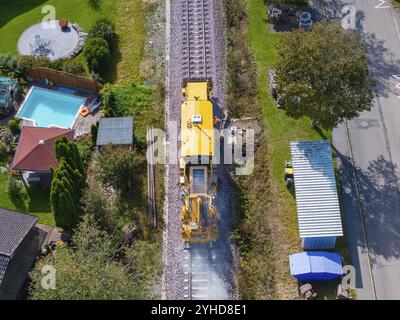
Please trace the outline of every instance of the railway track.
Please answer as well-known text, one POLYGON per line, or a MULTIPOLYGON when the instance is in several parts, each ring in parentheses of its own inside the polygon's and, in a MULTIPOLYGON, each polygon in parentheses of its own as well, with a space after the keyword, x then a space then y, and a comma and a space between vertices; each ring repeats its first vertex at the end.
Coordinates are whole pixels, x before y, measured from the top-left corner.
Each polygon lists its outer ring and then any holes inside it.
MULTIPOLYGON (((213 64, 211 48, 212 44, 211 23, 213 18, 212 13, 212 0, 181 0, 181 22, 182 44, 182 66, 183 78, 206 78, 212 75, 212 68, 213 64)), ((217 257, 216 250, 206 245, 192 245, 192 249, 184 251, 184 260, 183 264, 184 270, 184 298, 192 300, 218 299, 218 284, 216 271, 216 261, 217 257)))
MULTIPOLYGON (((173 137, 175 128, 171 121, 180 122, 180 110, 182 101, 181 88, 181 81, 186 78, 212 78, 214 95, 218 98, 217 110, 225 105, 225 83, 226 73, 225 54, 226 48, 225 37, 224 18, 221 0, 180 0, 174 1, 166 0, 167 17, 166 22, 167 26, 166 39, 167 45, 166 110, 166 119, 167 139, 173 137)), ((205 245, 199 253, 192 249, 188 251, 183 249, 181 233, 181 226, 178 222, 181 205, 181 198, 176 187, 179 181, 178 166, 169 162, 166 168, 166 180, 165 225, 163 249, 165 268, 163 278, 163 298, 170 299, 228 299, 235 298, 233 273, 231 268, 230 249, 225 240, 225 232, 220 233, 222 237, 221 244, 209 250, 205 245)), ((231 210, 225 205, 220 207, 222 216, 230 217, 231 210)), ((229 219, 221 219, 219 223, 223 232, 227 227, 229 219)), ((225 191, 217 198, 224 199, 228 197, 225 191)))
POLYGON ((214 248, 197 248, 185 251, 184 260, 184 298, 190 300, 203 300, 218 299, 217 290, 216 292, 217 287, 215 270, 217 257, 214 248))
POLYGON ((147 127, 147 142, 148 154, 150 158, 147 163, 148 191, 148 205, 149 223, 153 228, 157 228, 157 216, 156 195, 155 187, 156 183, 156 179, 154 155, 154 142, 155 144, 153 128, 147 127))
POLYGON ((184 77, 193 78, 206 77, 210 75, 212 63, 211 56, 211 29, 210 22, 212 18, 211 13, 211 0, 182 0, 182 7, 181 23, 182 33, 182 66, 184 77))

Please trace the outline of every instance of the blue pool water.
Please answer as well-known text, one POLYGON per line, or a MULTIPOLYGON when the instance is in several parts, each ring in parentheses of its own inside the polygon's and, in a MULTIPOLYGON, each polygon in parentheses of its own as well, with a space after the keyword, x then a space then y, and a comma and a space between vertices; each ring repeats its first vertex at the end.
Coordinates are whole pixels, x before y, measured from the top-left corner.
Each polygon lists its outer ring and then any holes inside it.
POLYGON ((46 127, 53 126, 65 128, 72 128, 82 105, 85 103, 86 98, 71 95, 52 90, 45 89, 33 86, 31 90, 17 115, 18 118, 23 118, 35 121, 37 127, 46 127))

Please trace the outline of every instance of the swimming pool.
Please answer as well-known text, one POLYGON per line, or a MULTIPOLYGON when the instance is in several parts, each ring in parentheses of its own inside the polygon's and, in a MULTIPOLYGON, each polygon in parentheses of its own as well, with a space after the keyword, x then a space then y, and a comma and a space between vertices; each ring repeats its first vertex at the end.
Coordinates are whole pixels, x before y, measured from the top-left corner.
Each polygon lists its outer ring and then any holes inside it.
POLYGON ((33 86, 26 97, 19 111, 16 116, 18 118, 29 120, 33 122, 36 127, 49 127, 72 128, 79 114, 81 108, 84 104, 87 98, 72 95, 53 90, 46 89, 33 86))

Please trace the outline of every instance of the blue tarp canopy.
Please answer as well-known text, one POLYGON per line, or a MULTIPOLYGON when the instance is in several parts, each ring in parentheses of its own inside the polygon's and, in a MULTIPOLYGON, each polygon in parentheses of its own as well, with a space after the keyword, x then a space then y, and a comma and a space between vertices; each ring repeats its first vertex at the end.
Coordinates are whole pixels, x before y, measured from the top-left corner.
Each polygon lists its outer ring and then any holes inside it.
POLYGON ((319 251, 315 251, 311 252, 305 252, 289 255, 291 275, 297 279, 304 282, 313 281, 321 281, 335 279, 343 274, 341 259, 341 255, 336 253, 319 251))

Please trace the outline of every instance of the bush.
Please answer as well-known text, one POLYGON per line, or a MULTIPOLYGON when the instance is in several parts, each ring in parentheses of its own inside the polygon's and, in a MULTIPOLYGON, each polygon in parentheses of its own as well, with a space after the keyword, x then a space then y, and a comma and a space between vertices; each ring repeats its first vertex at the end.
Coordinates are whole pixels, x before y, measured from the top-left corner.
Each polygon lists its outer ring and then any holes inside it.
POLYGON ((21 56, 18 60, 18 72, 25 76, 27 75, 27 70, 37 67, 44 67, 51 68, 56 70, 63 71, 78 75, 86 75, 86 70, 85 65, 82 61, 78 60, 71 60, 68 58, 62 58, 52 61, 45 57, 21 56))
POLYGON ((92 79, 97 81, 101 83, 105 83, 105 81, 100 74, 93 71, 92 70, 91 75, 92 79))
POLYGON ((96 143, 97 139, 98 129, 99 121, 98 121, 94 124, 92 124, 90 132, 91 132, 91 137, 92 145, 93 147, 96 143))
POLYGON ((63 66, 65 62, 70 61, 68 58, 60 58, 49 62, 49 64, 45 65, 42 66, 44 67, 48 67, 57 70, 61 71, 63 70, 63 66))
POLYGON ((104 184, 112 186, 122 193, 121 195, 129 197, 133 193, 140 194, 141 192, 140 174, 145 170, 145 160, 142 154, 134 149, 130 150, 124 147, 116 147, 109 145, 102 148, 102 157, 99 158, 99 164, 101 171, 101 179, 104 184))
POLYGON ((0 54, 0 74, 2 74, 6 75, 11 72, 13 72, 16 70, 17 66, 17 59, 15 56, 8 54, 0 54))
POLYGON ((89 38, 101 38, 105 40, 106 40, 109 45, 115 40, 115 36, 114 27, 112 23, 109 20, 105 19, 100 19, 96 21, 92 27, 88 32, 89 38))
POLYGON ((83 54, 90 68, 95 71, 99 71, 102 66, 105 66, 110 59, 110 53, 107 41, 101 38, 90 38, 87 42, 83 50, 83 54))
POLYGON ((256 93, 253 86, 256 82, 256 69, 252 59, 252 52, 247 42, 247 38, 242 36, 247 33, 247 15, 246 6, 244 2, 236 0, 224 0, 224 5, 227 19, 228 31, 228 51, 227 55, 228 77, 228 108, 230 116, 240 118, 250 116, 259 116, 261 109, 257 106, 256 99, 256 93))
POLYGON ((52 64, 51 60, 45 57, 24 56, 20 56, 18 59, 18 68, 22 75, 27 75, 27 71, 35 67, 47 67, 51 68, 52 64))
POLYGON ((8 123, 9 129, 12 134, 15 135, 19 134, 21 130, 19 124, 20 124, 20 120, 18 119, 11 119, 8 123))
POLYGON ((83 62, 79 60, 68 60, 63 63, 62 68, 63 71, 78 75, 85 75, 86 73, 86 71, 85 66, 83 62))
POLYGON ((28 197, 28 195, 24 186, 21 180, 16 178, 12 175, 10 175, 8 182, 7 191, 9 196, 12 203, 18 207, 21 207, 24 202, 28 197))
POLYGON ((0 141, 0 161, 6 161, 9 155, 8 148, 6 144, 4 142, 0 141))
POLYGON ((116 116, 125 116, 129 115, 134 117, 147 111, 151 105, 153 94, 152 88, 142 85, 133 84, 115 85, 106 84, 103 88, 101 92, 103 99, 104 111, 115 115, 116 116))

